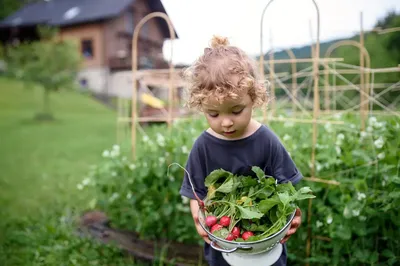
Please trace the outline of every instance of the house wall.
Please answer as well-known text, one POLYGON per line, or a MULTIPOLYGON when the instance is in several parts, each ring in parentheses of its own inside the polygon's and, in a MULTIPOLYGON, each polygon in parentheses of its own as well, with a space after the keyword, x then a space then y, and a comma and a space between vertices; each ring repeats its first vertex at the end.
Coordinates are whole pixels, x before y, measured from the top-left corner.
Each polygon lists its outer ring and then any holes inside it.
POLYGON ((81 41, 88 39, 92 40, 93 56, 92 58, 84 58, 82 66, 82 70, 78 73, 78 82, 82 82, 85 81, 85 87, 90 90, 97 93, 107 93, 109 88, 109 71, 105 50, 106 46, 104 36, 104 25, 99 23, 95 23, 91 24, 85 24, 72 27, 62 28, 60 32, 61 39, 71 39, 75 40, 79 43, 80 51, 81 53, 81 41))
POLYGON ((103 24, 84 24, 78 26, 70 27, 61 29, 60 34, 61 38, 75 39, 80 44, 82 39, 88 39, 92 40, 93 47, 93 51, 94 55, 93 58, 84 60, 84 67, 102 67, 106 66, 105 55, 104 51, 105 51, 104 39, 103 30, 103 24))

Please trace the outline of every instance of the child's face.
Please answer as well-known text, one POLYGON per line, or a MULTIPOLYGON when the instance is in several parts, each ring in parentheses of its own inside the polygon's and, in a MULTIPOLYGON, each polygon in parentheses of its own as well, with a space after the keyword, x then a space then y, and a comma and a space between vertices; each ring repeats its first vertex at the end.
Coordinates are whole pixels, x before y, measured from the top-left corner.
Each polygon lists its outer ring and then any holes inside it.
POLYGON ((202 105, 206 118, 211 129, 218 134, 230 139, 234 139, 239 138, 245 134, 248 126, 251 120, 252 114, 252 109, 253 103, 250 97, 247 93, 243 93, 236 99, 227 99, 220 104, 215 98, 210 98, 204 103, 202 105))

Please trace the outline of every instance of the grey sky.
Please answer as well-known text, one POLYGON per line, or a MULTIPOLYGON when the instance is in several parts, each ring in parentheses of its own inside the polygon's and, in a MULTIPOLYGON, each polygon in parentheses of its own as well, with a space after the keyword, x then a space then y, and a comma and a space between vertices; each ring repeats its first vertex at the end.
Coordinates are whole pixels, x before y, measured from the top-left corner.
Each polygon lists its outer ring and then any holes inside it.
MULTIPOLYGON (((260 23, 262 10, 269 1, 263 0, 161 0, 181 39, 174 41, 173 63, 190 63, 198 57, 208 44, 213 34, 217 34, 229 37, 231 43, 240 47, 253 56, 260 53, 260 23)), ((272 33, 273 45, 275 49, 300 46, 316 40, 317 16, 312 0, 276 0, 271 3, 264 16, 263 31, 263 52, 267 51, 271 47, 269 41, 272 33), (312 31, 310 33, 310 20, 312 31)), ((394 9, 400 12, 400 0, 316 0, 320 11, 320 41, 350 36, 359 32, 360 28, 360 13, 363 12, 363 24, 364 30, 370 30, 379 18, 384 17, 387 12, 394 9)), ((167 41, 164 46, 164 56, 169 60, 171 42, 167 41)))

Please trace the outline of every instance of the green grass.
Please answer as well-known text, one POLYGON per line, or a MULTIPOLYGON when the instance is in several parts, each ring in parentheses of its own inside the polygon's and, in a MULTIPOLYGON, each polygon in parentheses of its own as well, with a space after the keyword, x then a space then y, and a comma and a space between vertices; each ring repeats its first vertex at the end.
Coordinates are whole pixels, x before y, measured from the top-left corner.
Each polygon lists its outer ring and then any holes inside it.
MULTIPOLYGON (((40 87, 26 88, 19 82, 0 77, 0 218, 0 265, 72 265, 78 262, 85 263, 84 250, 93 255, 98 248, 88 244, 82 248, 81 243, 70 230, 74 228, 59 219, 71 210, 82 211, 88 208, 93 196, 89 190, 82 191, 77 189, 77 185, 87 174, 91 165, 100 163, 102 151, 112 146, 116 139, 116 113, 87 96, 73 91, 62 91, 51 95, 51 106, 56 120, 49 122, 39 122, 32 119, 41 109, 42 92, 40 87), (76 244, 76 249, 68 250, 76 244)), ((97 261, 102 265, 117 265, 116 260, 110 256, 116 264, 108 264, 103 260, 97 261)))
POLYGON ((0 79, 0 132, 1 136, 0 149, 0 185, 2 189, 0 196, 0 201, 4 207, 7 215, 14 216, 33 214, 40 208, 47 208, 56 202, 64 202, 70 204, 78 203, 83 197, 77 197, 78 192, 76 185, 88 171, 90 165, 99 161, 102 150, 112 145, 115 140, 115 113, 97 102, 75 92, 60 92, 51 96, 51 102, 56 120, 51 122, 35 122, 32 117, 41 109, 41 88, 26 89, 17 82, 0 79))

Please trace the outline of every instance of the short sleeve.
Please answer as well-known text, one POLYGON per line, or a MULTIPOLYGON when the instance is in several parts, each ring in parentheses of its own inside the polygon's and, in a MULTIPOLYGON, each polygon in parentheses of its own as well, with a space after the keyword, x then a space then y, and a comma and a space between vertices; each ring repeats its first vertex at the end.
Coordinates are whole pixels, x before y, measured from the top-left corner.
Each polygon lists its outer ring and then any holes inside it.
POLYGON ((271 168, 273 175, 278 181, 280 183, 292 182, 292 184, 298 183, 303 177, 301 173, 296 166, 295 163, 282 143, 276 135, 273 135, 273 141, 271 144, 273 158, 271 161, 271 168))
POLYGON ((192 181, 193 186, 196 193, 198 197, 202 200, 206 197, 207 190, 204 184, 205 179, 206 175, 205 162, 204 153, 201 151, 199 143, 196 141, 193 146, 189 154, 187 162, 185 168, 190 176, 190 180, 188 175, 185 171, 183 180, 180 191, 181 195, 195 200, 195 196, 193 192, 192 186, 190 181, 192 181))

